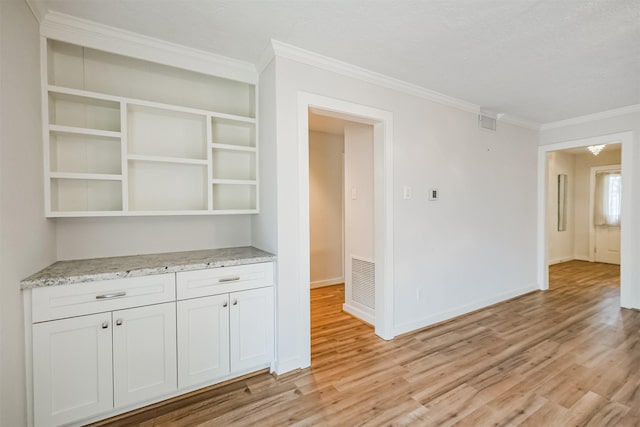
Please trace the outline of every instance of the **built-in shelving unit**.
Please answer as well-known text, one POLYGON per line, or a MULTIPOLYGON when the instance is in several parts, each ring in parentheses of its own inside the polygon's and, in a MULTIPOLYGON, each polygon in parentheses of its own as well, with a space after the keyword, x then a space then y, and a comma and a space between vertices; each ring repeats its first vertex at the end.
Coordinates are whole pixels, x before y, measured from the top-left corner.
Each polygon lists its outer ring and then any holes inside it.
POLYGON ((234 81, 53 40, 44 39, 42 48, 43 70, 43 98, 46 214, 51 217, 68 216, 242 214, 258 212, 257 155, 255 85, 234 81))

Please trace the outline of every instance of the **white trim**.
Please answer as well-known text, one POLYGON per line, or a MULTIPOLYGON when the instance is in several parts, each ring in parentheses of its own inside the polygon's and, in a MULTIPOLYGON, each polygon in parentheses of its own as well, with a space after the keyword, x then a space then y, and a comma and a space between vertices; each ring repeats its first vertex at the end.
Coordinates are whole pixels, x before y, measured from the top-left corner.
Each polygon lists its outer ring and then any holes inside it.
POLYGON ((498 127, 500 123, 505 123, 532 130, 539 131, 540 129, 540 124, 536 122, 508 114, 503 114, 497 119, 498 127))
POLYGON ((622 207, 626 220, 621 226, 621 253, 620 294, 621 306, 627 308, 640 308, 640 301, 638 289, 640 285, 632 280, 634 276, 634 264, 640 255, 633 242, 636 226, 635 221, 638 214, 634 212, 633 199, 633 177, 634 173, 633 164, 634 157, 633 150, 633 131, 612 134, 562 142, 539 146, 538 151, 538 200, 537 223, 537 280, 539 289, 544 290, 548 289, 548 274, 546 212, 547 172, 547 152, 594 145, 616 143, 620 142, 622 146, 622 156, 621 167, 623 171, 622 180, 623 191, 622 198, 622 207))
POLYGON ((511 291, 496 295, 490 298, 480 300, 453 309, 447 310, 434 314, 430 315, 419 320, 397 325, 395 329, 395 334, 398 335, 417 330, 444 321, 454 318, 458 316, 468 314, 476 310, 483 309, 495 304, 539 290, 535 284, 531 284, 511 291))
MULTIPOLYGON (((480 113, 480 106, 476 104, 434 91, 415 84, 410 83, 329 57, 272 39, 271 44, 264 52, 257 69, 262 70, 270 63, 274 56, 285 58, 309 65, 324 70, 397 91, 461 110, 478 114, 480 113)), ((513 125, 538 130, 540 124, 512 116, 506 115, 500 120, 513 125)))
POLYGON ((299 235, 297 264, 299 273, 300 299, 299 303, 302 311, 302 320, 299 326, 300 359, 305 363, 302 367, 310 365, 310 288, 309 204, 309 167, 308 112, 311 107, 341 115, 346 120, 369 123, 374 122, 374 190, 375 196, 374 213, 375 218, 374 241, 376 262, 375 295, 375 333, 384 339, 393 339, 393 159, 393 113, 386 111, 345 101, 304 92, 298 92, 298 192, 299 204, 298 209, 299 235))
POLYGON ((573 259, 577 261, 582 261, 591 262, 591 260, 588 256, 578 255, 574 255, 573 259))
POLYGON ((618 116, 640 112, 640 103, 620 108, 608 110, 592 114, 580 116, 564 120, 546 123, 540 126, 540 130, 543 131, 553 129, 595 121, 618 116))
POLYGON ((621 171, 621 164, 616 165, 596 166, 590 168, 589 185, 589 216, 588 220, 589 230, 589 261, 594 262, 596 261, 595 243, 595 228, 594 221, 595 199, 595 181, 597 172, 606 171, 621 171))
POLYGON ((333 278, 321 280, 310 282, 310 287, 311 289, 324 287, 336 285, 345 283, 344 282, 344 277, 337 277, 333 278))
POLYGON ((25 0, 33 15, 38 22, 41 23, 47 13, 47 8, 44 0, 25 0))
POLYGON ((42 21, 40 27, 41 34, 45 37, 109 52, 115 53, 180 68, 253 84, 257 84, 258 76, 255 66, 248 62, 241 61, 216 54, 165 41, 57 12, 49 12, 42 21))
POLYGON ((548 264, 551 265, 558 264, 574 260, 576 258, 574 257, 560 257, 562 258, 558 258, 551 260, 549 260, 548 264))
POLYGON ((371 325, 375 325, 375 310, 364 306, 354 301, 349 302, 351 303, 344 303, 342 309, 347 313, 371 325))

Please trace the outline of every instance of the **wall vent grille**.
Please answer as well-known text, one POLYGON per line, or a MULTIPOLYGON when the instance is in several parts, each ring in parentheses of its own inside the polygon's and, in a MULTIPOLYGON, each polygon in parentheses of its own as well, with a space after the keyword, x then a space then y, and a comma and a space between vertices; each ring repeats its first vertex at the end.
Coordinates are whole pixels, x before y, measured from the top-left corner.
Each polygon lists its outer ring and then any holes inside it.
POLYGON ((352 292, 352 299, 356 302, 372 309, 375 309, 375 265, 373 262, 352 256, 351 258, 352 292))

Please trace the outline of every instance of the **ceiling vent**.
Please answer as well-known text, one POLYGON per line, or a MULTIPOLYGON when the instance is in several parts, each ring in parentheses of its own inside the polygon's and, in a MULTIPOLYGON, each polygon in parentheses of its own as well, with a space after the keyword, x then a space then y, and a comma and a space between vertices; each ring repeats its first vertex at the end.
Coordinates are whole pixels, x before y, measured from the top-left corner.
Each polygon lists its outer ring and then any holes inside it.
POLYGON ((491 131, 496 132, 497 128, 497 114, 491 111, 487 110, 481 109, 478 117, 479 119, 479 125, 481 129, 487 130, 491 131))

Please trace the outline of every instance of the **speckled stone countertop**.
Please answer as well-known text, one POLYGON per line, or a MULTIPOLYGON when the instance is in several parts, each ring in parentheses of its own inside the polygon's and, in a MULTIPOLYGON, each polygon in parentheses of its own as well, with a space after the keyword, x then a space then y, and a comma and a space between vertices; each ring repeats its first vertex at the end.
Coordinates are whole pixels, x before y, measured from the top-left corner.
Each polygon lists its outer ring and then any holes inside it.
POLYGON ((21 289, 28 289, 38 287, 62 285, 76 283, 130 277, 231 266, 274 261, 276 256, 267 252, 251 247, 237 247, 231 248, 139 255, 66 261, 59 261, 21 281, 21 289))

